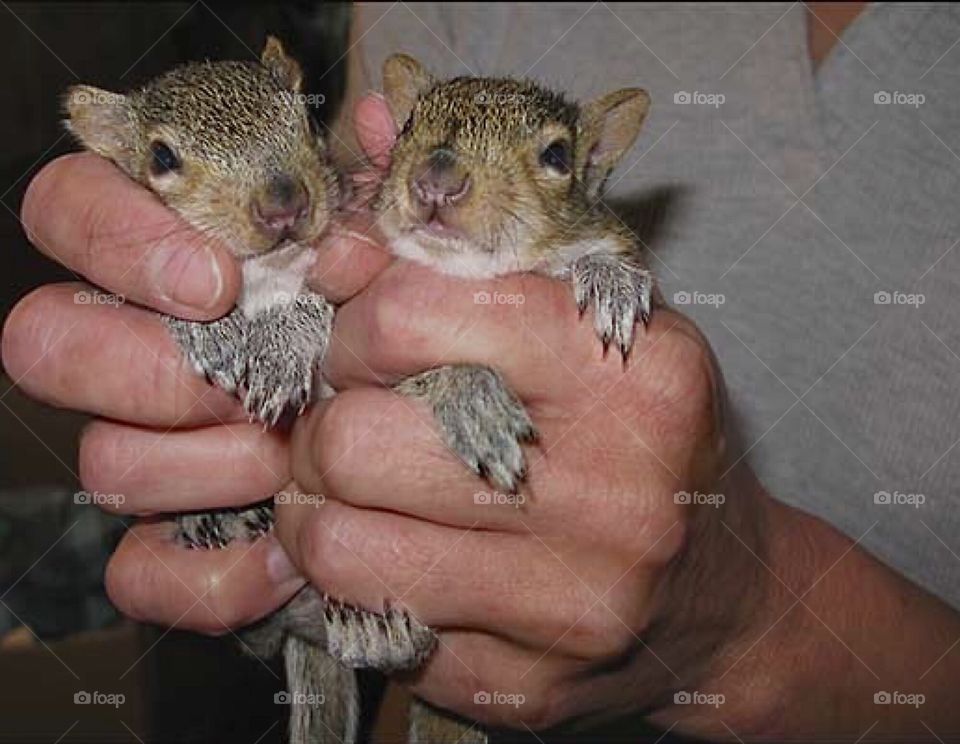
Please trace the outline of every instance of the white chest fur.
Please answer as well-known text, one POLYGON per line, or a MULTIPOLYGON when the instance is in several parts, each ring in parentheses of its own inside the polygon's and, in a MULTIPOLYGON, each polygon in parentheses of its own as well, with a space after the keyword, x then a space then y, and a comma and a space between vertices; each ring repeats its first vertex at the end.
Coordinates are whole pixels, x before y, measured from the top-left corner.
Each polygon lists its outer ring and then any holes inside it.
POLYGON ((246 260, 243 265, 243 287, 238 305, 246 316, 250 318, 269 308, 292 302, 303 291, 306 275, 314 261, 314 254, 308 246, 294 243, 271 253, 246 260))
POLYGON ((545 256, 534 262, 529 258, 532 252, 524 250, 501 250, 490 252, 471 248, 465 251, 452 250, 442 254, 427 249, 412 235, 403 235, 391 242, 391 249, 394 254, 428 266, 441 273, 467 278, 487 278, 522 272, 534 272, 549 275, 560 275, 577 260, 587 255, 600 254, 617 255, 625 250, 620 241, 607 237, 595 240, 580 240, 556 246, 545 256))

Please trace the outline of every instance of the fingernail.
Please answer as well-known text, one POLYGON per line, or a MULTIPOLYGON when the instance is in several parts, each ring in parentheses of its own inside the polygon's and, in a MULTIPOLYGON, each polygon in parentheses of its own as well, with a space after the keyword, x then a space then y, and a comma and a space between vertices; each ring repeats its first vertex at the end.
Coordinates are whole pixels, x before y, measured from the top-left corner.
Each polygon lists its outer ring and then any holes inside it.
POLYGON ((266 570, 268 578, 276 584, 281 585, 296 579, 302 578, 298 569, 290 560, 283 546, 274 538, 270 538, 271 543, 268 549, 266 560, 266 570))
POLYGON ((219 263, 210 247, 204 244, 193 248, 181 247, 172 250, 172 255, 158 255, 154 261, 154 282, 165 299, 201 310, 211 309, 219 302, 223 287, 223 277, 219 263))
POLYGON ((380 244, 366 234, 344 226, 335 226, 328 234, 324 242, 325 246, 328 250, 348 250, 352 248, 355 243, 362 243, 371 247, 380 248, 380 244))

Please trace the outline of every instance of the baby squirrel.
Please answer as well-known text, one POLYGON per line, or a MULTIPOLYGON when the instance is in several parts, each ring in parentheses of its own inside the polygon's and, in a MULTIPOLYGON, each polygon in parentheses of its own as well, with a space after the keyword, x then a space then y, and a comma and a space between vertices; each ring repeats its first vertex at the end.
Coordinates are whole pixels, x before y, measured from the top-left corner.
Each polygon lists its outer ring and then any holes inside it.
MULTIPOLYGON (((207 323, 163 317, 166 325, 196 371, 224 389, 239 394, 249 415, 272 427, 286 412, 298 413, 324 389, 319 370, 331 331, 333 309, 323 297, 305 288, 305 277, 313 259, 310 244, 323 233, 340 200, 338 176, 300 94, 302 74, 298 63, 285 54, 280 42, 270 37, 259 62, 196 62, 174 69, 127 95, 81 85, 71 88, 66 95, 67 127, 85 147, 112 160, 129 176, 149 189, 203 235, 224 242, 242 263, 243 286, 237 307, 223 319, 207 323)), ((320 740, 354 742, 359 728, 359 694, 353 667, 369 667, 389 671, 417 666, 436 644, 434 633, 398 609, 382 614, 347 607, 307 587, 276 614, 242 636, 257 655, 270 656, 283 649, 292 702, 290 739, 297 744, 320 740), (298 700, 315 700, 322 679, 325 704, 318 707, 298 700)), ((273 501, 245 509, 178 515, 179 539, 191 547, 224 547, 235 539, 253 540, 273 527, 273 501)))
MULTIPOLYGON (((620 89, 582 107, 534 83, 505 78, 462 77, 438 82, 414 58, 399 54, 388 58, 383 69, 383 92, 399 131, 390 167, 373 206, 392 252, 452 275, 480 278, 527 271, 571 280, 581 313, 592 305, 594 326, 605 348, 614 341, 625 360, 633 343, 635 323, 650 320, 654 281, 641 260, 635 236, 599 201, 605 180, 638 135, 651 101, 643 89, 620 89)), ((459 365, 436 368, 402 381, 397 391, 429 402, 449 447, 476 473, 509 492, 515 492, 526 473, 522 444, 536 439, 536 431, 524 409, 495 370, 477 366, 459 365)), ((411 720, 410 742, 486 743, 486 733, 417 702, 411 720)))
MULTIPOLYGON (((582 313, 592 304, 596 331, 605 348, 614 341, 625 359, 631 349, 636 321, 649 321, 654 279, 641 260, 635 236, 599 201, 605 179, 637 137, 649 107, 649 96, 641 89, 620 89, 582 107, 529 81, 462 77, 437 83, 415 59, 395 54, 383 65, 384 93, 400 132, 392 153, 392 162, 375 207, 392 252, 447 273, 467 277, 492 277, 510 273, 529 272, 572 279, 575 300, 582 313)), ((521 444, 537 436, 523 408, 492 369, 456 365, 433 370, 403 381, 401 391, 429 400, 451 447, 475 472, 513 493, 525 473, 521 444)))

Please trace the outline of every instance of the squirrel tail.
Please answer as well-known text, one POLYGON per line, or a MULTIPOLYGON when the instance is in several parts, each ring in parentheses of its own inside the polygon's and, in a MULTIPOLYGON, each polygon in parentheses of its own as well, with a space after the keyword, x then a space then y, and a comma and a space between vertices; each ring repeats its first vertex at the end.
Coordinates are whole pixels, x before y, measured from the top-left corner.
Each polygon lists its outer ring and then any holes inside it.
POLYGON ((287 682, 291 696, 290 705, 289 744, 357 744, 360 714, 359 703, 360 699, 356 672, 343 666, 323 650, 293 635, 288 635, 284 643, 284 659, 287 682))

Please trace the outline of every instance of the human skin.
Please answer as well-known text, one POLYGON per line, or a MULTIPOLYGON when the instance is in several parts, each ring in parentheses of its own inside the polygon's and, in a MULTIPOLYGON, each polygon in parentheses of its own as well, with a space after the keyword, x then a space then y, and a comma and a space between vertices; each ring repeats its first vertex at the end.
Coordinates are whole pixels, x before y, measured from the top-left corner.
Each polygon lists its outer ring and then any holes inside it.
MULTIPOLYGON (((325 493, 322 507, 280 507, 276 537, 221 552, 187 552, 170 541, 170 521, 147 517, 126 535, 108 570, 107 588, 119 608, 137 619, 221 634, 270 613, 309 580, 351 602, 376 609, 398 601, 441 632, 442 646, 423 673, 407 681, 417 694, 485 722, 539 728, 571 718, 648 709, 655 723, 714 738, 861 734, 902 733, 915 741, 960 728, 949 690, 959 666, 951 645, 960 635, 957 615, 874 560, 831 527, 771 500, 742 462, 730 471, 720 378, 707 343, 688 319, 661 309, 624 367, 614 355, 604 360, 587 321, 577 317, 567 285, 533 276, 464 283, 388 257, 362 214, 356 214, 321 247, 313 284, 342 303, 325 371, 343 393, 300 421, 292 443, 246 422, 237 403, 192 375, 155 317, 129 303, 119 308, 74 304, 75 286, 42 287, 19 303, 4 327, 3 356, 6 370, 28 393, 48 402, 97 414, 81 443, 81 475, 87 488, 126 495, 122 511, 141 515, 251 503, 296 480, 296 488, 325 493), (404 374, 451 361, 496 365, 527 404, 543 438, 531 451, 528 502, 522 509, 475 504, 473 494, 488 489, 439 444, 427 411, 384 387, 404 374), (926 694, 923 710, 872 703, 879 689, 926 694), (668 705, 676 688, 724 695, 721 707, 668 705), (673 498, 678 491, 725 494, 724 508, 686 509, 673 498), (474 306, 476 290, 524 295, 523 306, 474 306), (478 689, 525 695, 524 705, 475 705, 478 689)), ((22 217, 34 244, 91 281, 147 307, 198 319, 217 317, 233 305, 239 274, 223 249, 196 239, 147 194, 97 158, 80 154, 53 162, 31 183, 22 217), (199 288, 176 299, 187 275, 199 288), (185 273, 178 262, 190 256, 202 262, 185 273)), ((358 104, 359 141, 377 167, 384 168, 393 130, 381 101, 371 97, 358 104)))

